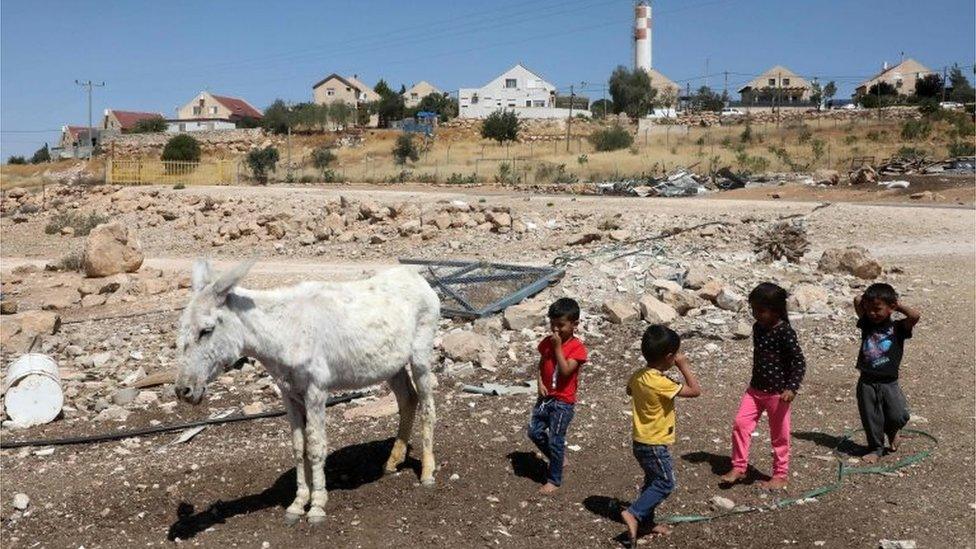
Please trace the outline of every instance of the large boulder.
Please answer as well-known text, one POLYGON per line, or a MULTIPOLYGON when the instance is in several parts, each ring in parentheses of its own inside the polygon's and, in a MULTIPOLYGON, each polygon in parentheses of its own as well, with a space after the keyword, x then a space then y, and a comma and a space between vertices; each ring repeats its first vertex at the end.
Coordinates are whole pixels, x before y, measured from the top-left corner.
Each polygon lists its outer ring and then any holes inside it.
POLYGON ((863 279, 874 279, 882 274, 882 266, 865 248, 858 246, 850 246, 845 248, 830 248, 824 251, 818 264, 818 271, 827 273, 844 272, 863 279))
POLYGON ((621 324, 630 322, 639 319, 639 312, 634 303, 628 300, 610 300, 603 303, 602 309, 607 318, 612 324, 621 324))
POLYGON ((548 307, 548 304, 540 300, 531 300, 506 308, 503 314, 503 323, 505 328, 509 330, 520 330, 528 328, 533 328, 545 324, 548 307))
POLYGON ((788 305, 791 310, 802 312, 828 312, 827 306, 828 298, 827 292, 822 287, 807 283, 801 283, 794 286, 791 290, 788 305))
POLYGON ((663 301, 674 308, 681 316, 686 315, 690 310, 703 307, 707 302, 693 292, 686 290, 676 290, 678 291, 666 290, 663 295, 663 301))
POLYGON ((878 175, 876 171, 871 166, 865 165, 848 174, 851 185, 872 185, 877 183, 878 175))
POLYGON ((743 296, 728 288, 723 288, 715 298, 715 304, 721 309, 729 311, 739 311, 746 304, 746 300, 743 296))
POLYGON ((678 313, 674 308, 658 299, 654 295, 646 294, 639 301, 639 305, 642 318, 646 321, 653 324, 668 324, 678 317, 678 313))
POLYGON ((459 362, 474 362, 483 367, 492 368, 495 363, 495 350, 492 337, 471 331, 460 330, 444 335, 441 341, 441 347, 446 357, 459 362))
POLYGON ((144 259, 140 243, 136 237, 134 230, 117 222, 112 222, 96 226, 90 233, 85 244, 83 260, 83 269, 87 277, 103 277, 125 272, 136 272, 142 264, 144 259))

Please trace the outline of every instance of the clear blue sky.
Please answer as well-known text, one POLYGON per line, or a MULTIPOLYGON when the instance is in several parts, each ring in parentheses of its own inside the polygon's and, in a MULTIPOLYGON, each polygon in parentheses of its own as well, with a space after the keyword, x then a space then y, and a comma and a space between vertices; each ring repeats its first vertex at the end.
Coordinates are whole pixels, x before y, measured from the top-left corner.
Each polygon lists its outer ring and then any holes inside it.
MULTIPOLYGON (((64 124, 87 124, 87 96, 74 79, 105 81, 106 87, 96 89, 93 108, 96 121, 105 108, 162 112, 167 117, 202 89, 244 98, 261 109, 278 97, 294 101, 310 101, 312 83, 332 72, 355 74, 372 86, 381 76, 394 86, 426 80, 446 90, 479 86, 519 61, 561 88, 584 81, 602 85, 616 64, 632 65, 632 0, 447 1, 349 0, 327 2, 255 1, 68 1, 62 2, 3 0, 0 13, 0 155, 29 154, 46 141, 56 143, 59 133, 19 133, 59 129, 64 124)), ((973 0, 821 0, 656 0, 654 6, 653 66, 677 82, 700 86, 708 58, 709 86, 721 90, 728 70, 730 91, 774 64, 781 64, 803 75, 837 80, 841 96, 848 95, 858 81, 878 71, 883 61, 898 62, 901 51, 935 70, 947 64, 973 65, 976 13, 973 0)), ((587 92, 594 99, 603 92, 587 92)))

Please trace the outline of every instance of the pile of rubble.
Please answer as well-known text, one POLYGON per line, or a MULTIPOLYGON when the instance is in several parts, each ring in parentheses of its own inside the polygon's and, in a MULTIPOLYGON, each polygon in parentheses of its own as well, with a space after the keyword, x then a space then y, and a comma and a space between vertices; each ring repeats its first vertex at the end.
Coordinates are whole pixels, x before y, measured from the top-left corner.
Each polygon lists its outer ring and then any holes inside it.
POLYGON ((744 187, 748 182, 742 177, 736 174, 726 167, 708 176, 695 173, 687 168, 679 168, 660 178, 650 176, 623 180, 595 183, 597 194, 620 195, 628 195, 642 197, 656 196, 669 197, 693 196, 717 190, 727 190, 744 187))

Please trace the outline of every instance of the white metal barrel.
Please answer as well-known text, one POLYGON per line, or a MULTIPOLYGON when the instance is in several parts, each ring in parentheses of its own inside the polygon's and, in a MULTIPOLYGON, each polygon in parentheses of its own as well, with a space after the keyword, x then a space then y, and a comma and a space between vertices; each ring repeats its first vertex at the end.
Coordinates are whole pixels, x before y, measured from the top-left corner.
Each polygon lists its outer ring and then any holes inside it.
POLYGON ((21 356, 8 367, 4 389, 5 395, 5 406, 7 414, 17 425, 25 427, 47 423, 55 419, 61 412, 64 400, 58 368, 56 362, 46 355, 38 353, 30 353, 21 356))

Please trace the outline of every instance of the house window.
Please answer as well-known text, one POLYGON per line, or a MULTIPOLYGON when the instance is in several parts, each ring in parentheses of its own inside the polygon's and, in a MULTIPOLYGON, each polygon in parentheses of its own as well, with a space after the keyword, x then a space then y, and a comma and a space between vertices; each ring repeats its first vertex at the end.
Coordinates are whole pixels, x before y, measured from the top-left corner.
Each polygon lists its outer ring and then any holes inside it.
POLYGON ((531 100, 526 100, 525 102, 525 106, 527 107, 531 107, 532 105, 532 104, 531 100))
POLYGON ((330 97, 335 95, 335 89, 333 88, 327 88, 326 91, 326 95, 330 97))
POLYGON ((201 115, 202 113, 202 107, 198 106, 194 106, 193 109, 193 115, 201 115))
POLYGON ((903 84, 903 81, 900 79, 896 81, 895 87, 897 88, 901 88, 903 84))
POLYGON ((536 107, 544 107, 545 105, 545 101, 543 100, 534 100, 533 102, 533 106, 536 107))
POLYGON ((517 86, 517 79, 506 79, 505 82, 505 87, 508 88, 516 88, 517 86))
POLYGON ((768 85, 772 87, 773 86, 775 86, 775 78, 771 78, 769 79, 768 80, 768 85))
POLYGON ((477 94, 473 94, 470 100, 471 104, 477 104, 479 100, 479 98, 477 94))
POLYGON ((784 78, 782 81, 784 86, 789 86, 790 84, 790 79, 788 78, 784 78))
POLYGON ((184 123, 180 123, 179 126, 179 131, 181 132, 185 132, 186 130, 186 124, 184 123))
POLYGON ((412 99, 416 99, 418 98, 418 94, 416 93, 411 93, 410 95, 412 99))
POLYGON ((218 107, 216 106, 212 106, 210 109, 211 114, 212 114, 216 115, 218 112, 218 107))

